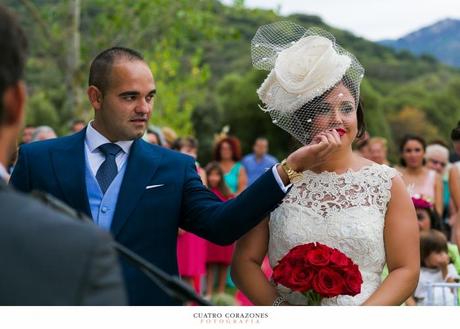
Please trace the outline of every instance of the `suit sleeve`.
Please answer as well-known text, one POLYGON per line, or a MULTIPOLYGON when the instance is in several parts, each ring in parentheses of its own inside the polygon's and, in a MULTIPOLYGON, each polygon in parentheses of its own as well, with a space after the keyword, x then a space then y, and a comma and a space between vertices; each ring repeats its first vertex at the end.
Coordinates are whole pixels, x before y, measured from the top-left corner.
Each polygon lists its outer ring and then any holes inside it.
POLYGON ((18 155, 18 159, 10 179, 9 184, 13 186, 18 190, 26 193, 31 191, 31 187, 30 183, 29 172, 27 157, 27 153, 22 146, 20 147, 18 155))
POLYGON ((80 297, 79 305, 97 306, 110 305, 126 305, 127 302, 126 295, 118 262, 115 252, 113 248, 111 238, 104 232, 98 232, 99 234, 95 238, 93 249, 89 257, 87 267, 84 273, 81 284, 80 297))
POLYGON ((213 242, 222 245, 229 244, 238 239, 248 231, 255 226, 273 210, 277 207, 285 195, 277 183, 271 170, 269 170, 252 184, 236 198, 222 203, 217 197, 202 184, 200 179, 196 172, 194 163, 192 161, 185 170, 185 183, 182 209, 183 213, 181 226, 185 229, 213 242))

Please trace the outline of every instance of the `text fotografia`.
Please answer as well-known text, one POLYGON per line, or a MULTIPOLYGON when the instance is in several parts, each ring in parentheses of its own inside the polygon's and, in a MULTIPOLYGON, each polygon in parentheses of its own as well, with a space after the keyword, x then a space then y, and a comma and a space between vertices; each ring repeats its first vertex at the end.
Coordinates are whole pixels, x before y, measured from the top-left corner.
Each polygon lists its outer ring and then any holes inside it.
POLYGON ((193 314, 193 318, 199 319, 201 324, 259 324, 261 319, 268 319, 268 313, 244 312, 229 312, 221 313, 217 312, 211 313, 205 313, 198 312, 193 314))

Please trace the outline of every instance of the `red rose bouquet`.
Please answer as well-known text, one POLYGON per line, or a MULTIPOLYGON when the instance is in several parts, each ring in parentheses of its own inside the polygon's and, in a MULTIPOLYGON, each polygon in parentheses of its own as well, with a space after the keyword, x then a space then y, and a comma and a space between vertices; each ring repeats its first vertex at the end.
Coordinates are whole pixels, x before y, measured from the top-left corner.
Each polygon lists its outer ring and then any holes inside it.
POLYGON ((351 259, 338 250, 319 243, 309 243, 294 247, 284 256, 274 268, 272 277, 276 284, 280 284, 294 291, 302 292, 308 300, 308 305, 320 305, 322 298, 328 298, 340 295, 347 295, 354 296, 360 293, 363 280, 361 274, 357 265, 353 263, 351 259))

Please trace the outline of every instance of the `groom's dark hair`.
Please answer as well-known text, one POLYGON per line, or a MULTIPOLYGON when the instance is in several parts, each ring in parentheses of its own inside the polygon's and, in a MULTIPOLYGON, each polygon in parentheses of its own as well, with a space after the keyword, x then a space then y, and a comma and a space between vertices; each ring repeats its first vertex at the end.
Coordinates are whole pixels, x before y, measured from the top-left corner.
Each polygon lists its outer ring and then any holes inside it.
POLYGON ((90 67, 89 78, 89 86, 95 86, 103 93, 106 91, 110 83, 110 73, 113 65, 116 61, 121 59, 125 59, 129 61, 144 61, 143 57, 140 53, 135 50, 129 48, 121 47, 113 47, 103 51, 96 56, 92 62, 90 67))

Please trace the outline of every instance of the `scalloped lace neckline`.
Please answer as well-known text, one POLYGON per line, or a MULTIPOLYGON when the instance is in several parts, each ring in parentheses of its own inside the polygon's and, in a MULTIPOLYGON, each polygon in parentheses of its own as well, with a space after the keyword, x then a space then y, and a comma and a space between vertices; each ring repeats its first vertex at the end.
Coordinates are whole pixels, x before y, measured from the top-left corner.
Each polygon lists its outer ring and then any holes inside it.
POLYGON ((381 167, 388 167, 385 165, 380 165, 376 163, 371 163, 373 164, 365 165, 363 166, 358 169, 355 170, 351 168, 349 168, 345 171, 341 173, 339 173, 332 171, 323 171, 318 173, 311 170, 307 170, 302 173, 305 177, 306 175, 313 176, 324 176, 324 175, 340 177, 346 176, 352 174, 359 174, 365 171, 381 167))

